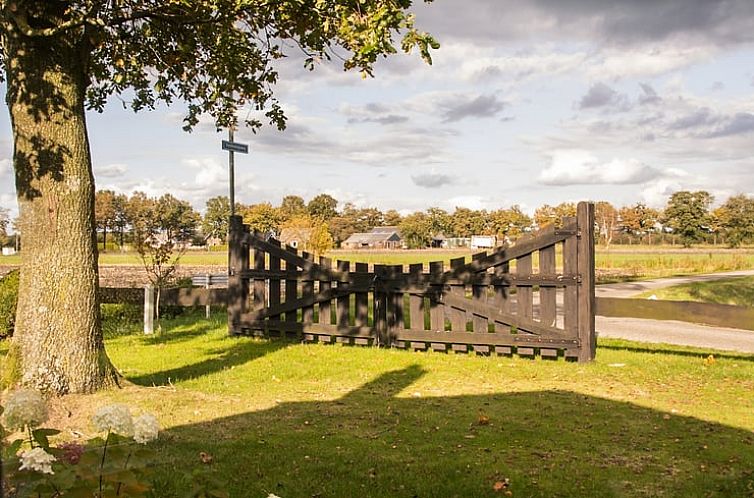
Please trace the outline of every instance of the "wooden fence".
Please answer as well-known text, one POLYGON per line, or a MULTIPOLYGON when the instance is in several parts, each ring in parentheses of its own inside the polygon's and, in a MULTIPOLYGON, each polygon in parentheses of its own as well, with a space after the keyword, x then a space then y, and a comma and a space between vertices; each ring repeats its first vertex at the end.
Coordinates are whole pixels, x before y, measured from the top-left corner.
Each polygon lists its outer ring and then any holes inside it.
POLYGON ((594 205, 580 202, 575 218, 564 218, 561 228, 550 227, 530 238, 492 252, 475 254, 470 263, 461 258, 451 260, 449 270, 440 262, 402 266, 373 265, 336 261, 281 246, 279 242, 250 232, 239 217, 231 217, 229 240, 228 323, 230 334, 253 334, 300 337, 304 340, 447 351, 473 351, 481 353, 558 356, 586 361, 594 358, 596 347, 594 324, 594 205))

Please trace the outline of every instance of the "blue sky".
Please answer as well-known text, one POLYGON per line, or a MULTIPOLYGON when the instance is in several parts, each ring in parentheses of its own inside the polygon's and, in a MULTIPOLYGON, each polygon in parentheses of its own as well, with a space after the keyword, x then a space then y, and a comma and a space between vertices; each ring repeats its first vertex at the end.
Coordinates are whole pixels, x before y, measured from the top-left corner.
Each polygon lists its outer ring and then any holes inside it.
MULTIPOLYGON (((429 5, 415 5, 418 26, 431 32, 443 44, 429 67, 416 56, 398 55, 378 64, 373 80, 342 71, 337 62, 321 65, 312 73, 305 70, 295 48, 289 48, 276 91, 289 118, 286 132, 266 129, 256 135, 241 129, 235 137, 250 145, 250 155, 236 155, 237 199, 243 203, 278 202, 284 195, 295 194, 308 199, 324 191, 344 203, 410 211, 436 206, 451 210, 457 206, 492 209, 518 204, 530 212, 540 204, 584 200, 606 200, 620 206, 641 201, 660 208, 671 193, 683 189, 707 189, 720 201, 735 193, 754 193, 754 2, 698 0, 633 1, 629 0, 437 0, 429 5)), ((209 118, 190 134, 181 131, 182 108, 178 106, 133 114, 114 99, 103 114, 90 113, 88 119, 97 187, 128 193, 138 189, 155 196, 168 191, 202 209, 207 198, 227 193, 227 155, 219 147, 226 133, 217 133, 209 118)), ((0 114, 0 206, 16 211, 11 162, 11 133, 7 112, 0 114)))

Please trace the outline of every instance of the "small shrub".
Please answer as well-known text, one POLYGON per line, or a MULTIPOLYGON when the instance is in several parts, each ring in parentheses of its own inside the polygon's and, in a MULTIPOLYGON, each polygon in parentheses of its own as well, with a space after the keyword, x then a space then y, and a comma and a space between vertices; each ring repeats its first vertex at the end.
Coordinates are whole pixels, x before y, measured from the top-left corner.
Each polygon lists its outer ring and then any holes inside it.
POLYGON ((103 333, 105 337, 115 337, 132 334, 139 331, 139 326, 143 320, 143 309, 141 305, 131 304, 101 304, 101 312, 103 333))
POLYGON ((13 270, 0 281, 0 340, 12 336, 15 323, 16 307, 18 298, 19 270, 13 270))

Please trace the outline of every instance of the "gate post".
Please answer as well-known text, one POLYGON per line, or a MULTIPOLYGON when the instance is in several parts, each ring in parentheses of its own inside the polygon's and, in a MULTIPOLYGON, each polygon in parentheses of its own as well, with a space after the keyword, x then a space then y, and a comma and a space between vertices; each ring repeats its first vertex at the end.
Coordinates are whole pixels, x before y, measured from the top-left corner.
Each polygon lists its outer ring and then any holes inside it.
POLYGON ((144 288, 144 325, 143 330, 145 335, 153 334, 154 330, 154 318, 155 296, 153 284, 147 284, 144 288))
POLYGON ((596 353, 596 338, 594 313, 595 309, 595 244, 594 232, 595 208, 594 203, 580 202, 577 207, 578 255, 578 267, 581 280, 578 286, 578 316, 577 320, 578 328, 578 336, 580 343, 578 361, 589 361, 594 360, 596 353))
POLYGON ((241 216, 234 215, 229 218, 228 247, 228 291, 227 296, 228 326, 229 334, 241 334, 241 318, 244 311, 248 294, 248 281, 242 277, 241 272, 248 270, 249 264, 249 257, 248 242, 246 238, 246 231, 241 216))

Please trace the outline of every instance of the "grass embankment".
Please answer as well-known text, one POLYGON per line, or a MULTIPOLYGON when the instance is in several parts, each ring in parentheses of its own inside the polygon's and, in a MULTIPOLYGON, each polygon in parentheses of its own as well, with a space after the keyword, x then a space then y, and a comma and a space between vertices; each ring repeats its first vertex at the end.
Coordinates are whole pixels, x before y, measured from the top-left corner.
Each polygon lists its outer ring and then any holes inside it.
POLYGON ((751 496, 754 488, 754 355, 716 354, 716 362, 705 361, 709 351, 601 340, 596 362, 590 364, 317 345, 227 337, 224 313, 206 321, 195 315, 164 322, 162 336, 144 337, 134 323, 131 334, 107 339, 109 355, 133 386, 92 396, 67 396, 58 402, 56 425, 86 432, 88 415, 101 405, 114 400, 157 413, 165 430, 156 445, 161 464, 155 467, 156 497, 183 496, 190 485, 178 470, 199 469, 214 475, 234 497, 256 497, 274 493, 285 498, 319 496, 501 496, 492 486, 509 478, 512 496, 751 496), (200 463, 200 451, 212 456, 212 464, 200 463), (489 417, 489 424, 480 424, 480 414, 489 417))
POLYGON ((683 301, 689 301, 754 307, 754 277, 734 277, 696 282, 678 285, 646 292, 637 297, 646 298, 654 294, 660 300, 683 301))

